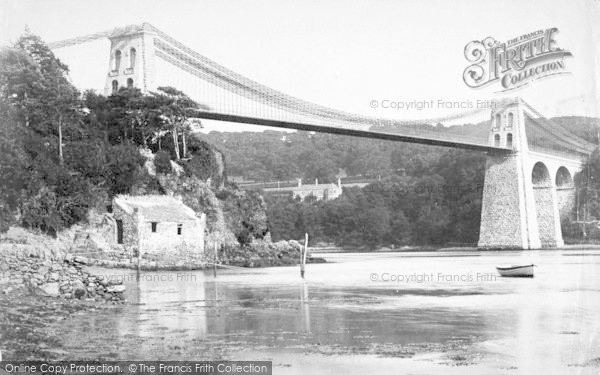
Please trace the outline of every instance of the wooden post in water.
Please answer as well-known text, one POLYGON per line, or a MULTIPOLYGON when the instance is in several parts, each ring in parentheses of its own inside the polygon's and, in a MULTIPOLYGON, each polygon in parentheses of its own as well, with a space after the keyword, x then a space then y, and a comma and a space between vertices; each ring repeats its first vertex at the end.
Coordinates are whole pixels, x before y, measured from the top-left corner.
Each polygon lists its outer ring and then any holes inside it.
POLYGON ((305 267, 307 251, 308 239, 308 233, 305 233, 305 240, 303 252, 301 249, 301 252, 300 257, 301 255, 300 264, 300 270, 301 276, 304 280, 305 271, 305 267))
POLYGON ((138 245, 137 263, 137 274, 138 282, 140 278, 141 266, 141 247, 139 246, 138 245))
POLYGON ((213 273, 215 279, 217 276, 217 260, 218 256, 217 249, 217 244, 215 241, 214 247, 214 251, 213 268, 213 273))

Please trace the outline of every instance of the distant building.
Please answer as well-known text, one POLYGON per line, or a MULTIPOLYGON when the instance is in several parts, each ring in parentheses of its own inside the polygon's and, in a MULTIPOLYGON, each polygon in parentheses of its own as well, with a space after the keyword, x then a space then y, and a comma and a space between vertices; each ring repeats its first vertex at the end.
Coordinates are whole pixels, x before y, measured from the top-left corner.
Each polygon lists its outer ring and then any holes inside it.
POLYGON ((199 219, 193 210, 176 197, 155 195, 138 196, 118 195, 113 200, 112 208, 115 221, 115 238, 117 243, 141 250, 142 254, 185 256, 201 255, 204 251, 204 233, 206 225, 206 218, 204 214, 199 219))
POLYGON ((279 194, 292 194, 293 198, 299 197, 303 202, 308 196, 313 196, 318 200, 324 199, 325 200, 330 200, 338 198, 342 193, 342 188, 341 181, 338 177, 338 181, 337 185, 332 183, 323 184, 319 184, 317 179, 313 185, 303 185, 301 179, 298 180, 298 185, 291 187, 273 188, 263 189, 264 192, 279 194))

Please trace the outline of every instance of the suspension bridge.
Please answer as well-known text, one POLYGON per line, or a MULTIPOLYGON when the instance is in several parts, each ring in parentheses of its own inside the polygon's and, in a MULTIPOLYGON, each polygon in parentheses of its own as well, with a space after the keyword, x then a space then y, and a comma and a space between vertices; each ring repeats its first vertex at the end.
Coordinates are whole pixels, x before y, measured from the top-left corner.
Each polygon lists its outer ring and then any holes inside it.
MULTIPOLYGON (((154 91, 161 86, 173 86, 185 92, 204 107, 195 114, 197 118, 275 127, 474 150, 486 152, 487 160, 479 245, 483 248, 516 248, 527 249, 563 246, 560 218, 567 215, 575 203, 573 177, 581 169, 595 146, 548 119, 520 98, 500 100, 491 108, 480 108, 450 116, 415 120, 384 118, 351 113, 303 100, 266 86, 233 71, 200 54, 148 23, 117 28, 48 44, 56 52, 100 40, 110 40, 110 48, 107 52, 108 70, 100 74, 105 75, 104 93, 110 95, 122 87, 136 87, 145 93, 154 91), (488 131, 482 132, 472 125, 483 122, 489 124, 488 131)), ((69 59, 58 53, 70 65, 69 59)))

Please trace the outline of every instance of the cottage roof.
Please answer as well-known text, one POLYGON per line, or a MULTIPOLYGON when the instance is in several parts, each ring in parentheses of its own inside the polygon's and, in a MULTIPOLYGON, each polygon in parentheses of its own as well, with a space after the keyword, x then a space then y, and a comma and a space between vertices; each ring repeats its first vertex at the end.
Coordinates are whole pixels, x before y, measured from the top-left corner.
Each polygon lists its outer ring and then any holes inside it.
POLYGON ((136 207, 145 221, 160 222, 180 222, 196 220, 196 215, 194 211, 180 200, 170 196, 156 195, 130 196, 128 195, 118 195, 113 200, 113 204, 118 206, 129 214, 133 214, 136 207))

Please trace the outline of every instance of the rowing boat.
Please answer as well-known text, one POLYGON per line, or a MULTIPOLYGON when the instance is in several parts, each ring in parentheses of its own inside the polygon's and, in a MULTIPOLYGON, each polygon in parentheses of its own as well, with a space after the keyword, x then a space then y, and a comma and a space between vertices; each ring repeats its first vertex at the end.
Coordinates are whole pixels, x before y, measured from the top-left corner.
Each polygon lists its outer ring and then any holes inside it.
POLYGON ((506 277, 534 277, 534 267, 533 263, 528 265, 522 265, 500 266, 496 267, 501 276, 506 277))

